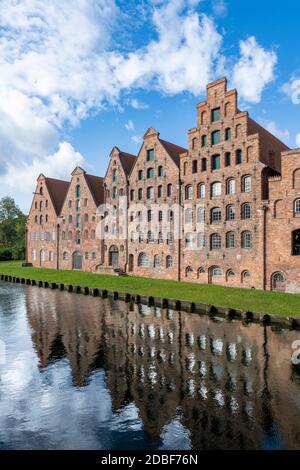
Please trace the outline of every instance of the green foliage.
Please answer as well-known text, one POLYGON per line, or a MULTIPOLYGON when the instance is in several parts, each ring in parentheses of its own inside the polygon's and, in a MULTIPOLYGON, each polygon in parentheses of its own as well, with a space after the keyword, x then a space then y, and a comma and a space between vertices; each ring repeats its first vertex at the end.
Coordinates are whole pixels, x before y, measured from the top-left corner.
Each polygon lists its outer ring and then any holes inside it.
MULTIPOLYGON (((25 234, 26 216, 21 211, 15 203, 14 199, 10 197, 5 197, 0 200, 0 247, 10 250, 14 259, 23 259, 25 254, 25 234)), ((6 258, 11 260, 12 258, 6 258)))
POLYGON ((10 249, 4 248, 0 248, 0 261, 8 261, 12 260, 13 256, 12 254, 12 250, 10 249))

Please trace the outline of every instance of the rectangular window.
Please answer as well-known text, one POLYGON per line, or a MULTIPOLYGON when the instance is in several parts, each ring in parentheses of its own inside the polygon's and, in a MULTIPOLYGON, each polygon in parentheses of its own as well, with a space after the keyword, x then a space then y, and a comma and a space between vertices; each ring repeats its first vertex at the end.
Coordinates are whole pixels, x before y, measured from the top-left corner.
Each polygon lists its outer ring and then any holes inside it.
POLYGON ((207 160, 208 159, 204 158, 201 160, 201 171, 204 172, 207 170, 207 160))
POLYGON ((142 191, 141 187, 138 191, 138 199, 141 200, 142 200, 142 191))
POLYGON ((143 176, 143 172, 144 171, 140 170, 138 172, 138 179, 141 180, 142 180, 143 176))
POLYGON ((160 210, 158 213, 158 220, 161 221, 163 220, 163 212, 160 210))
POLYGON ((147 150, 147 161, 153 161, 154 159, 154 149, 151 149, 147 150))
POLYGON ((225 155, 225 165, 226 167, 231 165, 231 153, 229 152, 228 151, 225 155))
POLYGON ((214 131, 213 133, 212 131, 211 137, 211 141, 212 145, 216 145, 220 143, 220 131, 214 131))
POLYGON ((207 142, 207 137, 206 135, 202 135, 201 140, 201 146, 204 147, 206 146, 207 142))
POLYGON ((147 199, 152 199, 154 196, 154 191, 153 187, 148 187, 147 190, 147 199))
POLYGON ((230 128, 226 128, 225 131, 225 139, 226 141, 230 141, 231 139, 231 130, 230 128))
POLYGON ((220 155, 216 155, 212 156, 212 170, 216 170, 220 169, 221 165, 221 159, 220 155))
POLYGON ((211 121, 214 122, 219 121, 220 119, 220 108, 216 108, 211 111, 211 121))
POLYGON ((197 160, 193 160, 192 165, 192 173, 197 173, 197 160))
POLYGON ((242 152, 240 149, 236 151, 236 164, 241 164, 242 162, 242 152))

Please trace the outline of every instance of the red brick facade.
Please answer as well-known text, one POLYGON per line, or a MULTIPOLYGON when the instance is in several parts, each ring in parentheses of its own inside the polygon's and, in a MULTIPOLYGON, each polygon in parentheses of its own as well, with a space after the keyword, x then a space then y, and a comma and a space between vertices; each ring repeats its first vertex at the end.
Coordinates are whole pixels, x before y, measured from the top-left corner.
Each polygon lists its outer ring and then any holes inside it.
POLYGON ((207 283, 217 283, 230 286, 283 290, 294 292, 300 291, 300 156, 300 150, 290 151, 287 146, 238 109, 236 90, 227 91, 226 78, 207 85, 207 100, 197 106, 197 127, 188 131, 188 150, 161 139, 157 131, 149 127, 137 158, 114 147, 111 153, 109 165, 104 179, 87 175, 80 167, 73 170, 71 184, 48 179, 41 175, 38 180, 37 194, 42 183, 45 187, 44 195, 35 194, 27 225, 27 259, 32 265, 103 272, 120 271, 135 275, 207 283), (48 218, 40 223, 40 200, 48 199, 48 218), (57 234, 46 243, 32 234, 43 231, 57 234), (60 204, 53 205, 47 182, 52 181, 52 193, 59 194, 60 204))

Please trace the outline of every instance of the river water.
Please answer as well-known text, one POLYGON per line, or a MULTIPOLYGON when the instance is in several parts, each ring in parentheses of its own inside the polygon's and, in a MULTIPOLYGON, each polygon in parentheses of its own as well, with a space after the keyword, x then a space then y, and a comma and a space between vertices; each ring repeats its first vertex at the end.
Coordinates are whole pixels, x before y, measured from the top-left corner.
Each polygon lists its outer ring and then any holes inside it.
POLYGON ((195 449, 300 449, 300 367, 291 363, 293 341, 300 340, 300 331, 295 331, 219 319, 213 320, 205 316, 128 304, 123 302, 0 282, 0 449, 7 449, 195 449))

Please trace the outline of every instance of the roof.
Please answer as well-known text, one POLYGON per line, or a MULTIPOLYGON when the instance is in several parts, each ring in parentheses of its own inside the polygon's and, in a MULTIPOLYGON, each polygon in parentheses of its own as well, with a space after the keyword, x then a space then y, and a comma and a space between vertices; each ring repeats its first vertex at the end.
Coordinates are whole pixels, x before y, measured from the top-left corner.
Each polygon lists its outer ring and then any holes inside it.
POLYGON ((119 157, 125 173, 127 175, 129 174, 135 162, 136 158, 137 157, 133 155, 125 152, 119 151, 119 157))
POLYGON ((175 144, 169 142, 161 139, 159 137, 159 140, 162 145, 171 157, 175 163, 179 168, 180 164, 180 154, 185 153, 188 151, 188 150, 175 144))
POLYGON ((85 178, 89 187, 91 193, 94 199, 96 206, 98 206, 104 203, 104 179, 101 177, 96 176, 87 174, 84 174, 85 178))
POLYGON ((46 185, 52 202, 57 215, 59 215, 63 205, 70 183, 66 181, 45 177, 45 183, 46 185))

